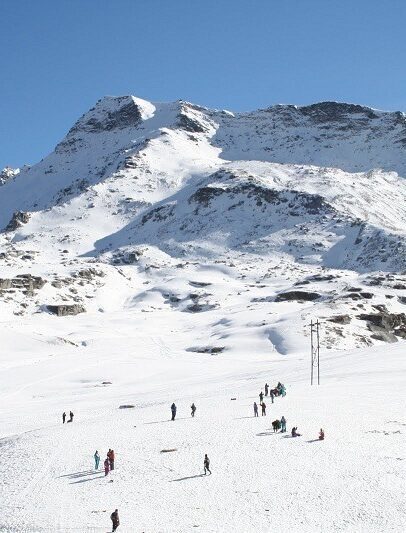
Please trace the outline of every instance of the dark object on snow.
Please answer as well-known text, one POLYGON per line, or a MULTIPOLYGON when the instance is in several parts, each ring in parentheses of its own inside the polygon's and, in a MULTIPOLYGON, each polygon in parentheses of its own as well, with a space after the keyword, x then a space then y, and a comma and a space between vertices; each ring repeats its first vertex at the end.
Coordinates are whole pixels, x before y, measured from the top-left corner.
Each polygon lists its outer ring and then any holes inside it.
POLYGON ((115 510, 111 515, 110 517, 112 521, 112 526, 113 526, 112 530, 113 532, 116 531, 116 530, 120 524, 118 512, 118 509, 115 509, 115 510))
POLYGON ((120 404, 119 409, 126 409, 135 408, 135 406, 133 405, 127 404, 129 405, 121 405, 120 404))
POLYGON ((262 412, 262 416, 266 416, 266 405, 263 401, 261 404, 262 412))
POLYGON ((65 423, 66 419, 66 414, 64 411, 62 416, 63 424, 65 423))
POLYGON ((70 411, 70 417, 68 422, 73 422, 74 415, 72 411, 70 411))
POLYGON ((236 398, 231 398, 231 401, 236 400, 236 398))
POLYGON ((86 312, 86 309, 81 305, 75 304, 72 304, 68 305, 48 305, 46 306, 48 310, 49 311, 54 314, 58 316, 71 316, 76 315, 80 313, 86 312))
POLYGON ((319 436, 319 440, 324 440, 325 436, 324 431, 323 429, 320 429, 319 436))
POLYGON ((281 425, 280 419, 279 421, 278 419, 272 422, 273 430, 275 432, 276 432, 280 429, 281 425))
POLYGON ((298 433, 297 432, 297 427, 293 427, 291 431, 291 436, 294 437, 298 437, 302 435, 298 433))
POLYGON ((191 408, 191 416, 194 417, 196 411, 196 407, 194 403, 192 403, 191 408))
POLYGON ((253 406, 254 410, 254 417, 258 417, 259 416, 258 413, 258 406, 256 402, 255 401, 253 406))
POLYGON ((164 449, 159 452, 161 453, 168 453, 177 451, 177 449, 175 448, 173 449, 164 449))
POLYGON ((205 454, 204 461, 204 473, 206 476, 207 472, 208 471, 211 475, 210 465, 210 461, 207 455, 208 454, 205 454))
POLYGON ((314 292, 298 291, 291 291, 279 294, 275 297, 275 302, 290 301, 313 301, 322 298, 320 294, 314 292))
POLYGON ((176 413, 177 409, 175 404, 173 403, 171 406, 171 410, 172 416, 171 420, 174 421, 176 416, 176 413))
POLYGON ((286 423, 287 423, 285 418, 286 417, 282 416, 280 421, 281 427, 281 432, 286 432, 286 423))

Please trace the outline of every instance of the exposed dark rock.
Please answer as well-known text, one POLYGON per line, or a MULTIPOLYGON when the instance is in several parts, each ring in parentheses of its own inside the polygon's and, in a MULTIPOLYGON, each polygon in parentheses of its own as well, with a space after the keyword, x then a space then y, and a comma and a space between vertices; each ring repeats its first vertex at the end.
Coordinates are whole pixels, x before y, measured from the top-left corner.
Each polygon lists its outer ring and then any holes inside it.
POLYGON ((348 315, 344 315, 346 314, 342 315, 338 315, 327 318, 327 320, 334 323, 343 324, 349 324, 351 321, 351 317, 348 315))
POLYGON ((199 353, 216 354, 221 353, 225 350, 225 346, 213 347, 208 346, 205 346, 201 347, 191 347, 186 350, 186 351, 190 352, 199 353))
POLYGON ((69 305, 65 304, 63 305, 48 305, 46 306, 49 311, 54 314, 58 316, 67 316, 76 315, 80 313, 86 312, 85 308, 81 305, 75 304, 71 304, 69 305))
POLYGON ((212 283, 208 282, 201 282, 193 281, 189 281, 189 283, 190 285, 198 288, 200 287, 204 287, 212 285, 212 283))
POLYGON ((279 294, 278 294, 275 299, 276 302, 287 301, 313 301, 321 298, 321 295, 315 292, 295 291, 291 291, 279 294))
POLYGON ((359 319, 367 321, 370 329, 375 332, 378 331, 374 328, 379 328, 385 331, 401 337, 406 339, 406 313, 400 313, 397 314, 393 313, 381 312, 376 314, 362 314, 358 315, 359 319))
POLYGON ((21 227, 25 224, 29 222, 30 218, 31 215, 29 213, 21 211, 17 211, 15 212, 14 212, 10 221, 6 227, 5 230, 6 232, 10 231, 14 231, 21 227))

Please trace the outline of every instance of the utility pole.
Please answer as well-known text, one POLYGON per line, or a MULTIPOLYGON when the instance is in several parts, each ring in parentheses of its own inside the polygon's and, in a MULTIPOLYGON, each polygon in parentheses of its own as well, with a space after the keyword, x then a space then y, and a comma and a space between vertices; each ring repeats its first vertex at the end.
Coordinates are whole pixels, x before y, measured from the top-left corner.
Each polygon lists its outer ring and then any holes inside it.
POLYGON ((314 373, 314 369, 317 368, 317 384, 320 385, 320 345, 319 328, 320 324, 317 318, 316 322, 311 321, 310 327, 311 335, 311 385, 313 385, 314 373))

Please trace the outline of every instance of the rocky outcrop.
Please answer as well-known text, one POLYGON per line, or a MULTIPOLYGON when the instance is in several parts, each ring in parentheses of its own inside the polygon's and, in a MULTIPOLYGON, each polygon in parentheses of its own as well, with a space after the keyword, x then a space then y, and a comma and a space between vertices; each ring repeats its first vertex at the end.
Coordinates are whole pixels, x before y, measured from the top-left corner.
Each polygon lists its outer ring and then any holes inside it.
POLYGON ((322 298, 320 294, 315 292, 297 291, 288 291, 290 292, 285 292, 277 295, 275 299, 276 302, 289 301, 297 301, 301 302, 306 301, 313 301, 322 298))
POLYGON ((76 304, 72 304, 68 305, 65 304, 61 305, 46 305, 48 311, 58 316, 73 316, 82 313, 86 312, 86 309, 82 305, 76 304))
POLYGON ((18 274, 15 278, 7 279, 0 279, 0 288, 5 290, 10 289, 18 289, 32 291, 41 289, 48 282, 42 278, 38 276, 33 276, 30 274, 18 274))
POLYGON ((5 228, 6 232, 10 231, 14 231, 21 227, 25 224, 29 222, 30 218, 30 214, 26 212, 21 211, 17 211, 15 212, 14 212, 12 217, 10 221, 5 228))
POLYGON ((361 314, 357 316, 361 320, 367 321, 369 329, 376 333, 390 333, 402 338, 406 338, 406 313, 390 313, 382 310, 381 312, 372 314, 361 314))

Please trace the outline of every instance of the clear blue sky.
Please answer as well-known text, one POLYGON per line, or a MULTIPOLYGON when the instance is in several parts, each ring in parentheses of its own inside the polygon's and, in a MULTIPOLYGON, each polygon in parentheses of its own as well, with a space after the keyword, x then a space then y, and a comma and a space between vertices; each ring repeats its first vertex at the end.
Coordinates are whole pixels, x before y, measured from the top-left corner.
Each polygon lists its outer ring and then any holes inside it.
POLYGON ((104 95, 132 94, 154 101, 172 101, 180 98, 211 107, 239 110, 250 110, 276 103, 305 104, 323 100, 334 100, 360 103, 383 109, 406 111, 406 0, 89 0, 0 0, 0 167, 35 163, 52 150, 78 117, 104 95))

